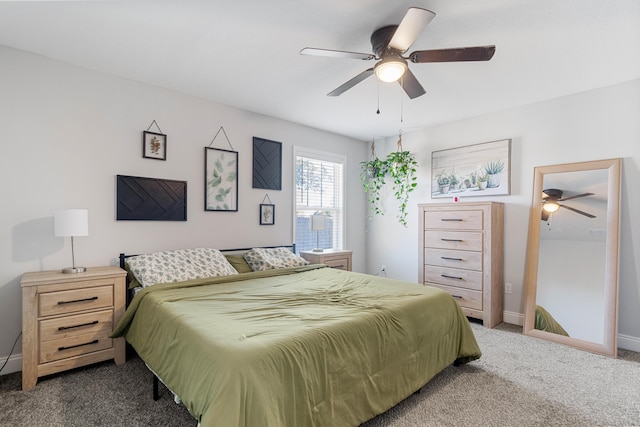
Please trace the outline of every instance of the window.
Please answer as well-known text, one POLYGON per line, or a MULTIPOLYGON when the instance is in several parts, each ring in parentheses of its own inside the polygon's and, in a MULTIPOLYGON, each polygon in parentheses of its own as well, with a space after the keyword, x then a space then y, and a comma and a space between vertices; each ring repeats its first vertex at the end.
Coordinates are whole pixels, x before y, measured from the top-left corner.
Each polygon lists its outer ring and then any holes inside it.
POLYGON ((343 170, 347 159, 343 156, 298 147, 294 147, 295 175, 295 239, 297 251, 306 251, 321 248, 325 249, 330 248, 342 249, 344 238, 344 178, 343 170), (313 215, 325 215, 325 229, 321 231, 313 231, 311 226, 313 215))

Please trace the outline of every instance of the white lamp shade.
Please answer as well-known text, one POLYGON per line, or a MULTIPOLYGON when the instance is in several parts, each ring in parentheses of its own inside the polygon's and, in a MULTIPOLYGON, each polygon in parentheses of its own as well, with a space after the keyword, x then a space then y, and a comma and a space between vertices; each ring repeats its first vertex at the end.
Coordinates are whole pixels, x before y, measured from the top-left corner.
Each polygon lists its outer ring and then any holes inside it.
POLYGON ((320 231, 325 230, 326 226, 326 216, 324 215, 314 215, 312 216, 311 229, 314 231, 320 231))
POLYGON ((380 61, 374 68, 374 72, 379 79, 384 82, 394 82, 401 78, 407 69, 407 65, 405 61, 394 59, 380 61))
POLYGON ((543 209, 547 212, 552 213, 557 211, 558 210, 560 206, 555 202, 550 201, 552 202, 547 202, 543 204, 543 209))
POLYGON ((80 236, 88 236, 88 209, 67 209, 65 210, 58 210, 54 212, 54 233, 57 237, 80 236))

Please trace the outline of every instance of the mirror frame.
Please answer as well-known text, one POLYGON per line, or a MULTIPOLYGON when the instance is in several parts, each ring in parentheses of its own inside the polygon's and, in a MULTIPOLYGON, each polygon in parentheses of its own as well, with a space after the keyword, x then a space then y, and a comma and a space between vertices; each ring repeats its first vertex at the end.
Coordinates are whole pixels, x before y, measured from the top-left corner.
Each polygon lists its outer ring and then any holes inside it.
POLYGON ((600 354, 617 357, 617 349, 619 265, 619 246, 621 158, 582 162, 538 167, 534 167, 534 179, 532 203, 530 210, 527 255, 527 264, 525 280, 525 310, 523 330, 523 334, 567 345, 600 354), (604 308, 604 339, 602 344, 582 340, 535 329, 535 313, 540 236, 543 181, 545 174, 581 171, 598 170, 608 170, 607 234, 606 241, 604 308))

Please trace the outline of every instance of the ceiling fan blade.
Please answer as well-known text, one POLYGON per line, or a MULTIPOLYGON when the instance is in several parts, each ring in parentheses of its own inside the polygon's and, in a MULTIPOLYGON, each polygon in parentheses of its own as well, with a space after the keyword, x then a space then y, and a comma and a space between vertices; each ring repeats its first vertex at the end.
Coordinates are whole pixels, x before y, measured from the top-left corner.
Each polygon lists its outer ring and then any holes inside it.
POLYGON ((449 62, 470 61, 487 61, 491 59, 495 52, 495 46, 491 45, 492 46, 482 46, 459 48, 454 48, 430 50, 415 51, 410 54, 408 59, 415 63, 449 62))
POLYGON ((373 68, 369 68, 335 89, 331 92, 326 95, 330 96, 338 96, 351 88, 373 74, 373 68))
POLYGON ((345 51, 325 49, 313 48, 305 47, 299 53, 303 55, 318 56, 326 57, 343 58, 351 59, 370 60, 376 59, 374 54, 368 53, 364 53, 345 51))
POLYGON ((435 13, 429 10, 421 8, 410 7, 399 25, 390 41, 388 46, 401 52, 406 52, 419 35, 435 16, 435 13))
POLYGON ((408 68, 402 77, 398 81, 399 83, 410 98, 413 99, 422 95, 426 93, 425 89, 424 89, 415 76, 408 68))
POLYGON ((560 207, 571 210, 572 211, 590 218, 597 218, 593 215, 580 210, 567 206, 563 205, 559 205, 560 207))
POLYGON ((564 201, 582 197, 595 195, 592 193, 588 192, 588 193, 579 194, 579 195, 570 196, 563 198, 558 199, 558 201, 564 201))

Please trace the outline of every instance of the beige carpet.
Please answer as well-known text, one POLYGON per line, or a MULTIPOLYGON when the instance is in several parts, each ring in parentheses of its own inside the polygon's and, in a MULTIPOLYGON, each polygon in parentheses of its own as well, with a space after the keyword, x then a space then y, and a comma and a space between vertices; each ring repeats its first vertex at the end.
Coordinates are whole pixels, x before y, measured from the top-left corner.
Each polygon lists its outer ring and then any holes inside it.
MULTIPOLYGON (((475 426, 619 426, 640 425, 640 354, 621 350, 619 359, 604 357, 521 335, 520 328, 504 324, 492 331, 473 323, 474 332, 483 352, 483 358, 463 366, 447 368, 424 387, 421 393, 413 395, 387 412, 365 423, 362 427, 475 426)), ((42 379, 33 391, 22 392, 20 372, 0 377, 0 426, 195 426, 196 422, 181 405, 175 404, 170 394, 161 387, 161 399, 155 403, 151 397, 151 377, 139 359, 135 358, 119 367, 107 362, 42 379)))

